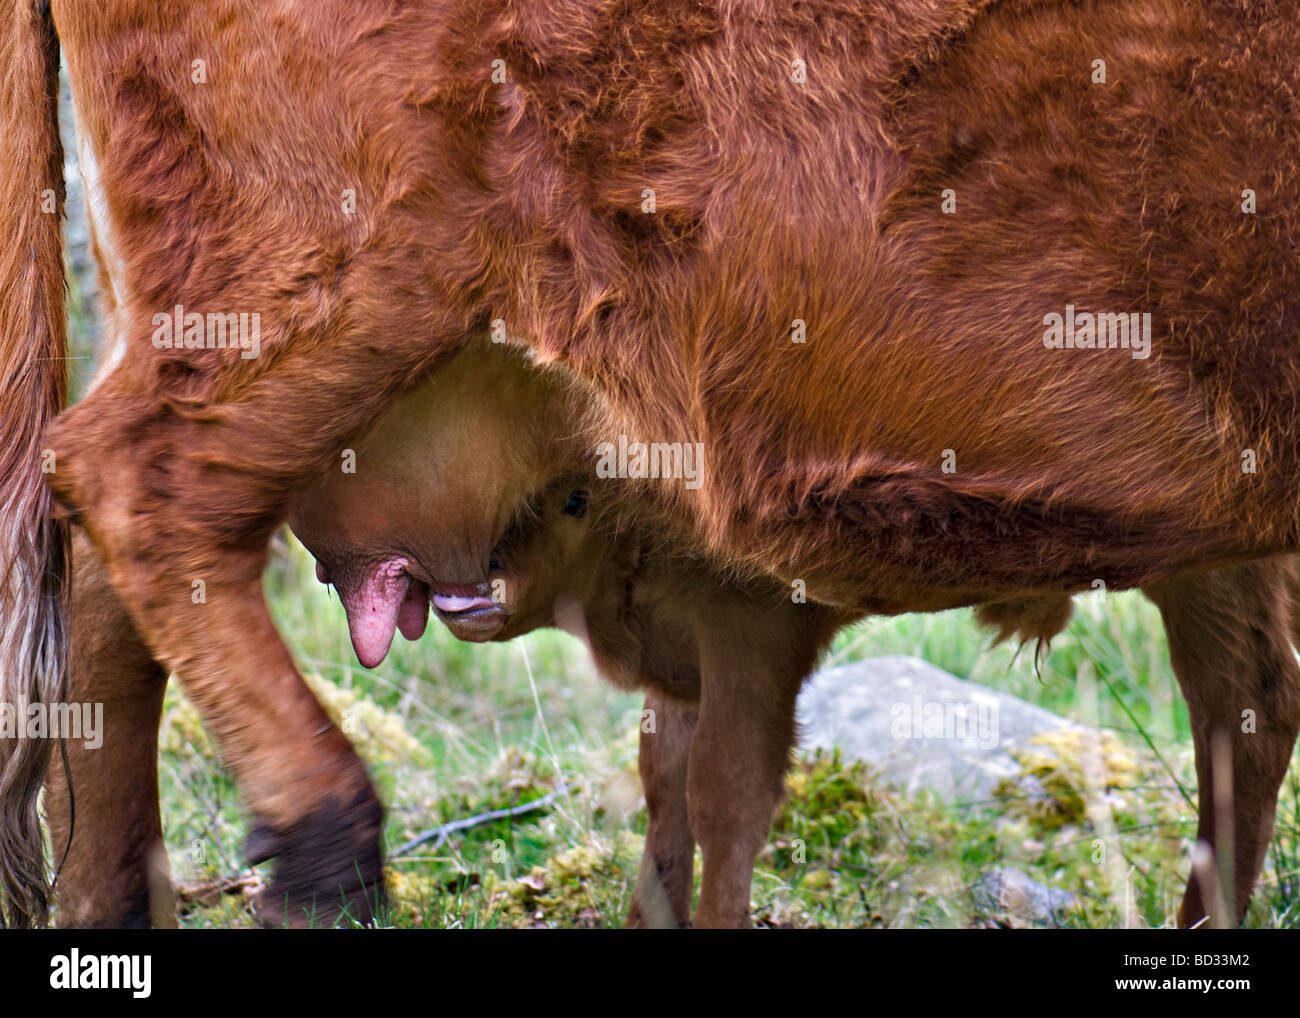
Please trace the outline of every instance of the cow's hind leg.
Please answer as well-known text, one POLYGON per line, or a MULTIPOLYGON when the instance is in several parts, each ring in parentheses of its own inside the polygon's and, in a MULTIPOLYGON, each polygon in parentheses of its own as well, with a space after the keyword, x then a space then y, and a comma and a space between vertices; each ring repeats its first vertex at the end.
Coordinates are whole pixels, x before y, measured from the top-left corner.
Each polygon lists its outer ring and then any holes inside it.
POLYGON ((695 843, 689 821, 687 805, 687 777, 691 745, 697 714, 695 707, 652 691, 646 697, 640 739, 639 769, 645 794, 648 816, 647 836, 635 895, 628 919, 628 927, 666 927, 687 925, 690 919, 695 843))
MULTIPOLYGON (((278 858, 277 874, 263 903, 268 922, 327 926, 341 913, 366 922, 382 889, 381 808, 363 764, 304 684, 269 617, 261 582, 269 535, 282 518, 292 493, 338 458, 341 447, 381 411, 393 391, 429 361, 428 338, 405 350, 370 342, 362 350, 340 338, 298 355, 288 348, 243 387, 223 388, 200 401, 160 398, 147 390, 151 374, 129 360, 84 400, 57 420, 48 439, 58 458, 51 483, 64 503, 79 514, 107 565, 109 577, 158 662, 175 672, 215 735, 255 818, 248 850, 250 861, 278 858)), ((206 376, 181 372, 176 376, 197 386, 206 376)))
POLYGON ((1171 661, 1188 704, 1195 745, 1199 795, 1198 839, 1213 852, 1232 854, 1212 867, 1196 867, 1190 877, 1179 915, 1180 925, 1194 925, 1207 917, 1216 925, 1235 925, 1243 918, 1273 830, 1277 795, 1300 730, 1300 674, 1291 645, 1291 604, 1287 585, 1292 564, 1286 559, 1269 559, 1233 568, 1176 577, 1145 590, 1161 610, 1169 642, 1171 661), (1214 872, 1229 873, 1232 887, 1221 896, 1230 915, 1217 913, 1214 872))
POLYGON ((157 738, 167 677, 138 637, 88 538, 79 530, 74 533, 73 582, 70 609, 70 684, 68 703, 80 713, 81 727, 65 743, 75 803, 75 825, 69 842, 69 805, 67 777, 61 753, 55 752, 47 782, 45 804, 56 865, 61 862, 55 887, 59 926, 77 928, 175 925, 159 811, 157 775, 157 738))

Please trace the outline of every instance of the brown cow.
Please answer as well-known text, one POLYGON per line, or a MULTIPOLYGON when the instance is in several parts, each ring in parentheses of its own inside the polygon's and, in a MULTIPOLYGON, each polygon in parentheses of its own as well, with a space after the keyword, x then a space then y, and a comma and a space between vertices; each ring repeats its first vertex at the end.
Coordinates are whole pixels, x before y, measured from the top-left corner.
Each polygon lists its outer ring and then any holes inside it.
MULTIPOLYGON (((585 638, 604 676, 624 688, 648 687, 647 708, 656 712, 656 731, 641 733, 641 768, 649 814, 646 851, 629 921, 634 925, 688 922, 695 830, 699 830, 706 859, 726 861, 705 871, 698 922, 745 922, 754 852, 764 840, 792 740, 794 698, 806 672, 835 627, 851 619, 818 605, 802 604, 769 580, 723 579, 706 561, 677 546, 653 521, 634 519, 610 483, 580 474, 582 433, 572 431, 573 397, 560 371, 528 368, 516 352, 481 344, 463 352, 433 379, 399 401, 336 467, 296 498, 290 524, 318 558, 318 576, 339 588, 362 662, 379 664, 398 626, 412 640, 423 632, 431 599, 438 618, 462 640, 505 640, 555 623, 585 638), (694 741, 701 683, 723 690, 716 676, 701 675, 701 655, 716 630, 726 637, 726 664, 741 677, 737 700, 714 714, 729 719, 726 728, 694 741), (447 590, 437 577, 479 548, 489 548, 490 579, 483 589, 447 590), (749 742, 768 748, 762 770, 730 775, 716 766, 749 742), (509 501, 534 483, 541 485, 510 518, 509 501), (746 715, 746 700, 763 703, 762 716, 746 715), (709 624, 721 614, 729 621, 721 630, 709 624)), ((73 616, 73 700, 105 701, 116 742, 97 754, 73 752, 79 830, 60 880, 65 924, 136 923, 167 915, 168 893, 147 897, 161 843, 153 769, 162 675, 124 621, 95 557, 79 542, 73 616)), ((1234 668, 1272 667, 1266 655, 1288 654, 1282 576, 1267 563, 1208 577, 1213 601, 1175 589, 1153 591, 1169 618, 1171 652, 1181 672, 1198 661, 1207 680, 1232 681, 1234 668), (1267 620, 1258 650, 1247 646, 1255 619, 1267 620)), ((980 619, 1022 639, 1050 638, 1069 618, 1068 598, 984 605, 980 619)), ((56 846, 67 838, 64 785, 57 767, 50 800, 56 846)), ((1269 804, 1251 799, 1247 812, 1269 804)))
MULTIPOLYGON (((290 11, 245 0, 163 9, 142 0, 17 2, 3 47, 6 209, 3 360, 22 385, 5 389, 4 425, 17 433, 0 505, 21 505, 26 523, 6 535, 5 680, 58 696, 56 612, 30 592, 61 571, 59 534, 40 527, 40 469, 86 526, 145 641, 179 675, 213 729, 281 860, 275 892, 307 905, 334 872, 379 873, 378 805, 358 759, 307 692, 266 612, 259 583, 267 539, 297 491, 407 385, 488 328, 562 362, 608 398, 601 438, 703 446, 708 467, 702 487, 643 486, 644 495, 718 557, 806 586, 810 597, 848 610, 894 612, 1067 594, 1100 579, 1113 589, 1154 584, 1195 606, 1181 625, 1215 608, 1215 583, 1190 570, 1249 561, 1299 546, 1300 368, 1294 345, 1300 116, 1294 106, 1300 26, 1288 5, 1139 0, 1121 5, 996 4, 983 0, 715 0, 706 4, 433 0, 402 5, 326 0, 290 11), (60 397, 57 220, 31 211, 58 197, 53 32, 66 52, 93 189, 115 370, 48 432, 55 467, 35 436, 60 397)), ((1242 914, 1282 767, 1300 726, 1294 662, 1270 640, 1246 642, 1235 683, 1192 660, 1180 672, 1203 746, 1202 831, 1213 822, 1213 785, 1234 790, 1238 882, 1231 914, 1242 914), (1229 746, 1233 780, 1208 781, 1210 742, 1229 746), (1258 704, 1259 734, 1239 731, 1245 701, 1258 704)), ((7 752, 6 773, 25 775, 6 797, 4 882, 17 923, 43 915, 30 792, 44 754, 23 746, 7 752)), ((1275 566, 1246 565, 1255 632, 1276 632, 1275 566)), ((482 584, 485 560, 447 581, 482 584)), ((1193 883, 1183 918, 1204 908, 1193 883)))

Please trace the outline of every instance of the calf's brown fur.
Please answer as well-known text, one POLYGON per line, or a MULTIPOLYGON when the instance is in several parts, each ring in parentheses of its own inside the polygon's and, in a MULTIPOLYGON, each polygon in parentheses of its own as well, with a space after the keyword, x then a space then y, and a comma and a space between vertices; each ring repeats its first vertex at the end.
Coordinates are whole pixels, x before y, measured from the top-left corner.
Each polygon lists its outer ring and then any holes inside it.
MULTIPOLYGON (((699 491, 661 484, 644 494, 719 558, 806 585, 810 597, 852 611, 899 612, 1066 593, 1102 580, 1112 589, 1158 584, 1189 569, 1222 566, 1297 548, 1300 367, 1294 344, 1300 149, 1294 8, 1286 2, 991 3, 986 0, 716 0, 706 4, 431 0, 403 5, 326 0, 286 13, 249 0, 162 10, 142 0, 19 2, 0 74, 47 99, 15 110, 5 129, 47 148, 6 147, 0 175, 29 182, 28 209, 53 185, 51 22, 66 55, 84 140, 97 166, 96 232, 118 362, 93 393, 49 430, 56 494, 81 517, 146 644, 187 686, 293 874, 274 888, 297 910, 317 895, 310 872, 333 872, 347 855, 365 875, 378 873, 378 812, 359 760, 308 694, 265 611, 259 583, 267 539, 298 490, 407 385, 471 336, 492 328, 569 367, 608 399, 604 436, 702 443, 708 472, 699 491), (1043 317, 1067 308, 1152 314, 1152 356, 1044 347, 1043 317), (261 312, 261 354, 155 347, 153 315, 180 305, 196 312, 261 312), (333 828, 339 859, 314 858, 304 832, 333 828), (206 605, 189 600, 195 579, 206 581, 206 605), (1243 213, 1243 187, 1256 193, 1257 212, 1243 213)), ((4 358, 24 349, 34 364, 61 343, 62 326, 48 302, 8 301, 4 358)), ((61 270, 48 227, 25 214, 7 227, 6 250, 31 251, 46 288, 61 270)), ((17 922, 41 915, 30 867, 6 868, 17 922)), ((24 633, 49 632, 35 602, 6 588, 6 611, 24 633)), ((32 498, 37 448, 28 441, 5 494, 32 498)), ((38 423, 59 401, 40 387, 5 399, 38 423)), ((25 530, 25 558, 58 566, 55 543, 25 530)), ((7 655, 28 671, 50 672, 29 640, 7 655)), ((488 561, 448 580, 483 583, 488 561)), ((1293 719, 1269 718, 1282 738, 1293 719)))

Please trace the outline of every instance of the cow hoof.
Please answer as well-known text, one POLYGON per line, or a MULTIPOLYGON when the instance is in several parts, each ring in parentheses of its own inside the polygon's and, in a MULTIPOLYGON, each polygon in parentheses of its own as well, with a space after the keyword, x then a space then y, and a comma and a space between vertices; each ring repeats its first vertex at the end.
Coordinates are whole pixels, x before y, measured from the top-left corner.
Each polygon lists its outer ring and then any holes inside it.
POLYGON ((352 922, 370 926, 384 901, 383 860, 380 842, 383 810, 372 789, 367 788, 347 808, 340 808, 337 798, 329 797, 321 807, 280 831, 265 823, 255 825, 248 838, 245 853, 251 865, 276 858, 275 877, 258 902, 258 910, 264 927, 327 928, 352 922))

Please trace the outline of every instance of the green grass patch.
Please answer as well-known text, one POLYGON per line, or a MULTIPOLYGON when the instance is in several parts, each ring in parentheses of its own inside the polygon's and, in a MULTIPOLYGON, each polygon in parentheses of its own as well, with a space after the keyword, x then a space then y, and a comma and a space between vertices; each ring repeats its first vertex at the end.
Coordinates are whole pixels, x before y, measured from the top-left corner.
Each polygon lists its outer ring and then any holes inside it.
MULTIPOLYGON (((788 777, 786 796, 758 861, 752 895, 755 923, 772 927, 1170 926, 1188 866, 1196 818, 1184 795, 1195 791, 1187 717, 1171 671, 1158 611, 1136 594, 1078 598, 1075 618, 1035 669, 1032 648, 993 647, 967 611, 871 620, 839 635, 825 665, 888 654, 909 654, 1100 729, 1100 738, 1048 737, 1019 751, 1020 775, 1003 782, 990 802, 950 804, 927 794, 902 794, 864 764, 821 753, 803 759, 788 777), (1011 869, 1073 897, 1045 921, 988 893, 990 875, 1011 869)), ((622 925, 631 899, 646 821, 635 766, 640 700, 600 681, 577 640, 544 631, 506 645, 459 644, 435 623, 416 645, 399 640, 381 668, 368 672, 354 661, 341 604, 314 580, 310 556, 291 538, 279 538, 266 583, 273 615, 319 695, 367 760, 387 807, 386 843, 392 848, 437 825, 558 795, 546 809, 475 826, 390 860, 387 925, 413 928, 598 927, 622 925)), ((208 888, 181 906, 185 926, 254 926, 248 895, 268 873, 244 868, 240 854, 247 823, 235 789, 192 707, 175 688, 168 696, 162 747, 163 809, 174 880, 184 888, 208 888), (212 886, 234 875, 244 880, 214 894, 212 886)), ((1277 831, 1248 926, 1300 926, 1300 768, 1292 767, 1279 807, 1277 831)))

